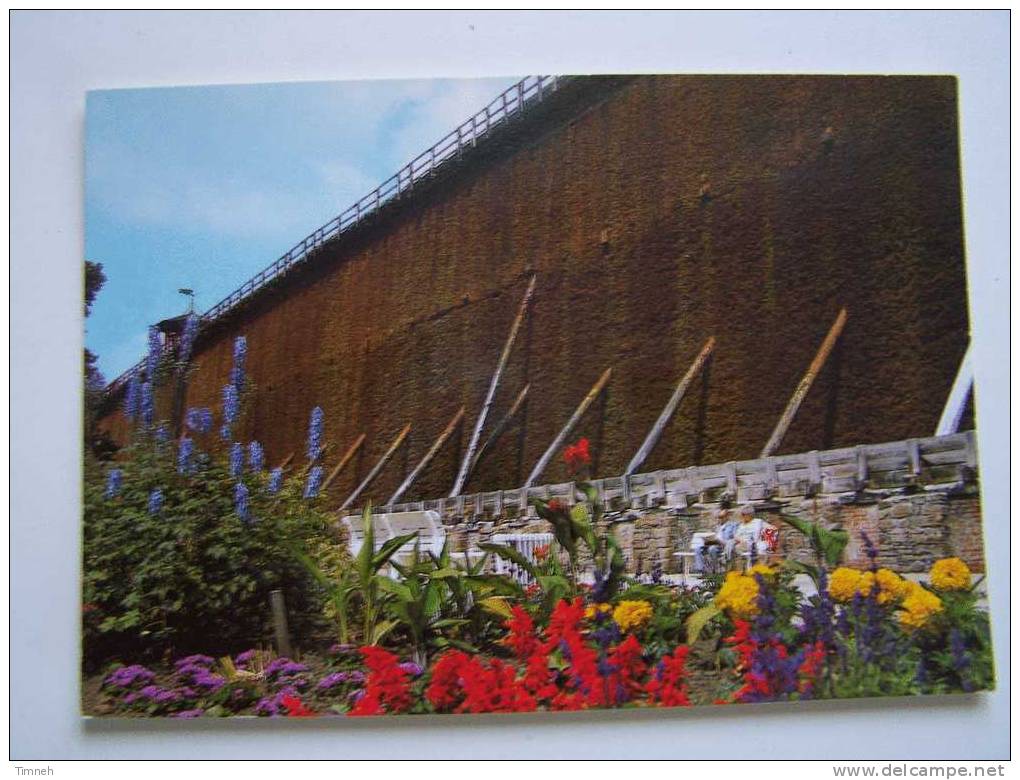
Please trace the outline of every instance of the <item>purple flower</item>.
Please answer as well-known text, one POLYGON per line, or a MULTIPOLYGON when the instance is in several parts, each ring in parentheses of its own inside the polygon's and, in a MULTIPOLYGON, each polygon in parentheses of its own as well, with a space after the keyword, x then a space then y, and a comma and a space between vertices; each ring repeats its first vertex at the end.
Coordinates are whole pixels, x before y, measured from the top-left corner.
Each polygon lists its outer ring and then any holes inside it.
POLYGON ((274 495, 279 491, 282 485, 282 480, 283 476, 281 468, 277 467, 272 469, 270 473, 267 488, 269 494, 274 495))
POLYGON ((259 700, 254 709, 256 715, 272 717, 279 716, 283 710, 282 699, 289 696, 298 696, 299 692, 293 687, 288 686, 281 689, 276 693, 259 700))
POLYGON ((267 679, 281 678, 296 675, 308 671, 308 667, 302 664, 285 657, 280 657, 273 660, 265 669, 265 675, 267 679))
POLYGON ((150 515, 158 514, 162 509, 164 502, 163 494, 161 489, 157 488, 150 492, 148 500, 147 510, 150 515))
POLYGON ((172 714, 170 717, 182 719, 189 719, 202 717, 205 711, 200 708, 197 709, 185 710, 172 714))
POLYGON ((232 384, 227 384, 222 388, 223 410, 223 419, 226 426, 232 425, 236 421, 239 411, 239 395, 236 386, 232 384))
POLYGON ((331 655, 346 656, 358 656, 359 654, 358 646, 353 644, 347 643, 345 644, 335 643, 329 647, 328 653, 331 655))
POLYGON ((250 649, 237 655, 234 660, 235 666, 241 669, 247 669, 248 664, 255 659, 257 652, 255 649, 250 649))
POLYGON ((186 425, 191 430, 200 433, 206 433, 212 428, 213 420, 212 412, 207 408, 188 408, 186 415, 186 425))
POLYGON ((248 489, 244 483, 238 482, 235 487, 235 493, 234 497, 235 503, 235 510, 240 519, 245 523, 250 519, 249 506, 249 493, 248 489))
POLYGON ((116 468, 110 470, 107 476, 106 486, 104 496, 106 499, 110 499, 117 495, 121 488, 123 474, 121 470, 116 468))
POLYGON ((154 416, 154 400, 152 383, 147 381, 141 385, 140 408, 140 414, 143 425, 148 428, 152 425, 154 416))
POLYGON ((200 654, 194 654, 181 659, 175 662, 175 668, 179 669, 188 666, 193 666, 210 667, 215 663, 215 659, 209 656, 200 654))
POLYGON ((233 355, 233 365, 231 370, 230 379, 231 384, 240 392, 243 388, 245 379, 245 367, 247 348, 245 336, 240 336, 235 339, 233 355))
POLYGON ((323 470, 321 466, 315 466, 310 470, 304 492, 304 498, 314 498, 318 496, 319 491, 321 484, 323 470))
POLYGON ((169 431, 165 425, 160 425, 155 432, 155 436, 157 443, 161 444, 165 444, 169 441, 170 437, 169 431))
POLYGON ((315 462, 321 454, 321 442, 323 430, 324 417, 324 413, 321 407, 317 406, 311 412, 308 432, 307 447, 307 454, 309 461, 315 462))
POLYGON ((264 466, 264 451, 262 445, 257 441, 251 441, 248 446, 248 456, 249 466, 252 470, 257 472, 262 470, 264 466))
POLYGON ((194 314, 189 314, 186 319, 180 342, 179 353, 179 359, 183 362, 189 361, 200 322, 199 317, 194 314))
POLYGON ((129 420, 133 420, 139 409, 140 394, 141 390, 138 375, 135 373, 130 376, 125 394, 124 406, 123 409, 125 417, 129 420))
POLYGON ((132 665, 119 668, 110 673, 104 680, 104 685, 108 685, 114 687, 126 688, 141 684, 143 685, 151 683, 155 678, 155 674, 143 666, 139 665, 132 665))
POLYGON ((177 463, 177 469, 178 473, 183 474, 191 473, 194 469, 192 459, 194 448, 194 443, 189 437, 183 437, 179 443, 177 463))
POLYGON ((350 681, 350 674, 346 672, 338 672, 327 675, 315 686, 320 690, 328 690, 338 685, 346 683, 350 681))
POLYGON ((234 442, 231 447, 229 459, 229 470, 232 477, 239 477, 243 469, 244 459, 244 450, 242 445, 238 442, 234 442))
POLYGON ((399 664, 398 668, 413 677, 419 677, 424 671, 422 667, 416 663, 412 662, 406 662, 399 664))
POLYGON ((162 342, 158 328, 154 325, 150 325, 148 331, 148 350, 146 358, 146 367, 147 377, 150 382, 154 381, 157 369, 159 364, 162 351, 162 342))

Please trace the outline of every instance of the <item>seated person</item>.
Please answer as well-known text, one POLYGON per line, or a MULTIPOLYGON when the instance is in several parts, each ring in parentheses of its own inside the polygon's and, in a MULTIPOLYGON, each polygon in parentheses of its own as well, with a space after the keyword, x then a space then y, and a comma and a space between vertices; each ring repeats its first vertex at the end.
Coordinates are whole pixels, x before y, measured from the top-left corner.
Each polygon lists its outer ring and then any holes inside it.
POLYGON ((711 559, 711 567, 713 571, 717 570, 720 558, 728 559, 731 554, 735 544, 735 533, 739 525, 737 521, 730 518, 730 510, 722 507, 717 514, 717 520, 718 524, 715 532, 699 532, 694 534, 691 541, 691 548, 694 553, 694 567, 696 571, 702 572, 706 571, 705 551, 711 559))
POLYGON ((774 527, 762 519, 754 516, 754 507, 750 504, 744 504, 740 510, 740 522, 734 534, 734 548, 738 554, 747 555, 753 560, 765 563, 771 549, 765 531, 774 527))

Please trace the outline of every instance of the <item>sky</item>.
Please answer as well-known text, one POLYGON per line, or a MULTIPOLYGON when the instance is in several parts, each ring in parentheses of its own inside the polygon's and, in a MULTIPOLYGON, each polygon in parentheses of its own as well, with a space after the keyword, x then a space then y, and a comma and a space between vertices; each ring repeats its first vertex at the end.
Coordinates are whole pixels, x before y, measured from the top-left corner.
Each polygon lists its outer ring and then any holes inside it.
POLYGON ((86 322, 86 346, 99 356, 98 366, 108 382, 139 360, 146 350, 148 325, 186 311, 188 300, 177 291, 183 287, 195 290, 195 309, 203 312, 310 233, 362 197, 521 77, 462 80, 362 81, 110 90, 89 92, 86 100, 85 259, 102 264, 107 279, 86 322))

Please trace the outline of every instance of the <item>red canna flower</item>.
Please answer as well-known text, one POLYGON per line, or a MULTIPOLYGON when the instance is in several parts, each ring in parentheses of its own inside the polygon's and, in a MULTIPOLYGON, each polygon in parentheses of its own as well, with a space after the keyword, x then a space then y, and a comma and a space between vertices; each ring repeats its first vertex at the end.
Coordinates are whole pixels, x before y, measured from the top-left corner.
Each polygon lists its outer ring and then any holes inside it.
POLYGON ((576 443, 565 448, 563 455, 569 470, 573 475, 580 471, 582 467, 590 465, 591 461, 589 446, 589 441, 586 437, 578 440, 576 443))

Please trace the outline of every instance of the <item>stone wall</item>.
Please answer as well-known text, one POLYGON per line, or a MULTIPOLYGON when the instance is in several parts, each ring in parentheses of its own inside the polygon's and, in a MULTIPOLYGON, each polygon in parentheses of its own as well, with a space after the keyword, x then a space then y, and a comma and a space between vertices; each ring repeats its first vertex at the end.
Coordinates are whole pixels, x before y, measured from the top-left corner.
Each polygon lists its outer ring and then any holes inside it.
MULTIPOLYGON (((843 528, 851 535, 843 563, 864 569, 868 564, 861 533, 866 533, 878 550, 878 564, 904 573, 925 573, 936 559, 958 555, 976 572, 985 572, 985 560, 979 499, 975 485, 965 489, 949 488, 912 493, 903 491, 870 491, 860 495, 830 495, 759 504, 755 514, 780 528, 780 557, 809 563, 814 560, 806 538, 779 518, 780 511, 832 528, 843 528)), ((674 552, 688 550, 693 532, 715 530, 718 505, 697 505, 676 513, 660 509, 624 511, 607 515, 625 555, 630 573, 650 573, 657 564, 666 574, 681 570, 674 552)), ((549 532, 550 526, 538 518, 459 524, 448 526, 455 551, 468 549, 498 533, 522 533, 549 532)))

